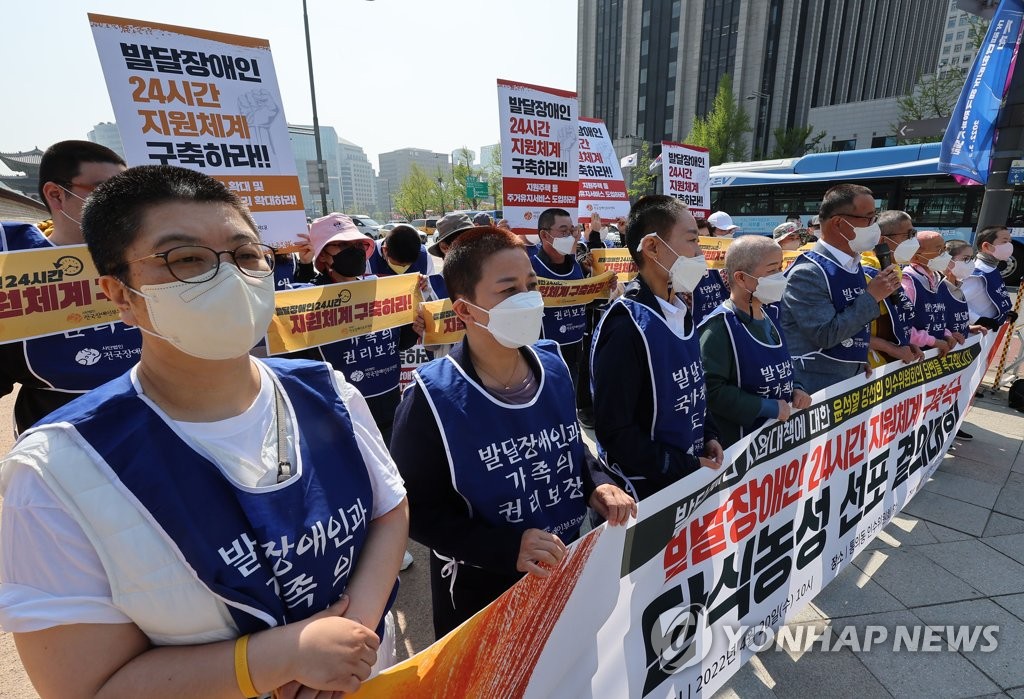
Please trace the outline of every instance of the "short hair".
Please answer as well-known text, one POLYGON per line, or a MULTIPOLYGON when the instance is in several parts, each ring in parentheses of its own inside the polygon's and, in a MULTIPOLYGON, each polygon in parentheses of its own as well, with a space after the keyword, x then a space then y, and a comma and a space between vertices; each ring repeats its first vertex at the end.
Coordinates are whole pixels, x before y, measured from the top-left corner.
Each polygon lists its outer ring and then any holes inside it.
POLYGON ((980 251, 982 243, 994 244, 999 232, 1003 230, 1008 230, 1006 226, 1002 225, 994 225, 990 226, 987 226, 977 233, 975 240, 975 249, 980 251))
POLYGON ((202 203, 223 203, 235 209, 254 233, 258 234, 258 228, 250 213, 238 196, 217 180, 196 170, 166 165, 152 165, 131 168, 109 179, 96 188, 85 204, 81 222, 82 233, 90 254, 100 274, 118 276, 126 270, 125 252, 137 238, 147 211, 162 204, 175 202, 202 203))
POLYGON ((125 161, 114 151, 102 145, 88 141, 68 140, 53 144, 44 153, 40 161, 39 172, 38 193, 41 201, 49 208, 43 190, 45 183, 52 182, 67 187, 80 172, 80 164, 85 163, 107 163, 125 166, 125 161))
POLYGON ((666 195, 648 195, 637 201, 630 211, 626 226, 626 245, 633 259, 639 267, 643 267, 643 260, 639 250, 640 244, 644 237, 652 233, 658 233, 672 228, 688 210, 687 206, 677 199, 666 195))
POLYGON ((706 218, 700 217, 695 219, 696 221, 697 228, 710 231, 713 228, 706 218))
POLYGON ((521 249, 525 247, 519 237, 507 230, 491 226, 480 226, 471 229, 461 234, 451 245, 446 253, 442 272, 449 296, 454 300, 462 296, 472 301, 475 297, 475 288, 482 276, 483 263, 494 254, 507 249, 521 249))
POLYGON ((562 216, 571 218, 571 214, 566 210, 558 208, 549 208, 542 212, 538 219, 538 231, 550 228, 554 223, 556 217, 562 216))
POLYGON ((418 230, 407 224, 401 224, 394 227, 388 234, 384 241, 387 246, 387 256, 399 264, 403 265, 415 263, 419 257, 422 244, 418 230))
POLYGON ((972 249, 972 245, 968 241, 960 239, 952 239, 945 242, 945 251, 954 257, 959 254, 965 249, 972 249))
POLYGON ((797 213, 789 213, 786 217, 786 221, 794 220, 801 220, 801 215, 797 213))
POLYGON ((826 191, 819 212, 819 223, 839 213, 841 209, 849 208, 857 197, 865 195, 874 197, 872 191, 865 186, 847 183, 834 186, 826 191))
POLYGON ((771 238, 758 235, 747 235, 737 239, 727 247, 725 257, 725 266, 730 282, 736 272, 744 272, 750 274, 765 258, 770 252, 778 252, 782 250, 781 246, 771 238))
POLYGON ((899 210, 885 210, 880 214, 877 222, 881 230, 882 236, 888 236, 896 232, 896 228, 903 222, 908 222, 912 223, 912 218, 907 212, 899 210))

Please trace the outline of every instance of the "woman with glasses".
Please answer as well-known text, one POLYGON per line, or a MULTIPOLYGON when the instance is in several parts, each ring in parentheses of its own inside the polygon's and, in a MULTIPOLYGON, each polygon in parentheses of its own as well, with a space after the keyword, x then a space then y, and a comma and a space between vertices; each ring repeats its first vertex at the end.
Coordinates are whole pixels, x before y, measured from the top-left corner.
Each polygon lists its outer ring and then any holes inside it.
POLYGON ((151 166, 131 169, 98 187, 85 209, 82 231, 101 276, 100 285, 125 322, 144 331, 142 358, 130 372, 67 405, 24 434, 0 466, 4 505, 0 527, 0 624, 14 635, 25 668, 41 696, 249 697, 279 689, 292 697, 304 686, 318 690, 353 692, 376 664, 388 662, 380 640, 406 541, 408 518, 404 488, 361 395, 324 363, 289 360, 256 360, 248 355, 274 314, 274 251, 259 241, 255 222, 237 197, 209 176, 183 168, 151 166))
POLYGON ((951 331, 959 333, 965 337, 969 334, 986 333, 986 329, 980 325, 972 325, 969 321, 969 307, 962 288, 964 280, 973 275, 975 267, 975 258, 972 244, 963 240, 956 239, 945 242, 945 249, 951 258, 944 274, 944 282, 939 289, 940 298, 944 301, 947 314, 947 326, 951 331))

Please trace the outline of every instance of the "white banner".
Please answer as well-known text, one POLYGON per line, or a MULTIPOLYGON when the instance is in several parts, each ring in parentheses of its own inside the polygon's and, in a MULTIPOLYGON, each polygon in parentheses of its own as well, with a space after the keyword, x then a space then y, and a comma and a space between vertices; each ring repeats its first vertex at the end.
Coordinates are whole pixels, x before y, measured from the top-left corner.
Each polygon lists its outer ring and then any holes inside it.
POLYGON ((727 450, 721 471, 701 470, 640 503, 638 520, 628 527, 601 527, 579 540, 547 581, 528 576, 495 602, 439 642, 366 684, 358 696, 649 697, 672 699, 713 695, 778 629, 794 617, 860 553, 921 488, 943 459, 983 376, 991 337, 973 337, 968 344, 939 359, 933 350, 917 365, 891 364, 875 371, 870 380, 860 375, 816 394, 811 408, 796 413, 785 423, 773 421, 727 450))
POLYGON ((501 130, 503 193, 503 214, 517 234, 537 234, 537 217, 547 208, 561 208, 573 213, 578 207, 578 102, 575 93, 498 79, 499 115, 501 130))
POLYGON ((269 43, 261 39, 89 13, 95 41, 128 165, 168 164, 196 169, 220 180, 239 195, 255 217, 263 241, 276 247, 300 242, 298 235, 307 231, 303 202, 269 43))
POLYGON ((629 215, 630 203, 619 163, 605 125, 601 120, 580 116, 578 129, 579 139, 579 186, 578 221, 582 222, 596 213, 607 219, 624 218, 629 215))
POLYGON ((679 199, 687 206, 695 217, 707 218, 710 214, 711 201, 709 180, 710 172, 710 160, 708 149, 700 147, 666 141, 662 143, 662 162, 663 194, 679 199))

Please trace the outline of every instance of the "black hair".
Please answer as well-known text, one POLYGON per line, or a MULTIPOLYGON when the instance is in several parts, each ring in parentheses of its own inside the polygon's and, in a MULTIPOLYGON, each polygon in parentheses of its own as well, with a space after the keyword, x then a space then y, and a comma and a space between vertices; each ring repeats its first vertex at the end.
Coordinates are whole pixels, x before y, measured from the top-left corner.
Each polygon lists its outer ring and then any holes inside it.
POLYGON ((640 244, 644 237, 652 233, 666 232, 673 227, 688 210, 685 204, 675 198, 665 195, 648 195, 638 200, 631 209, 626 226, 626 245, 633 259, 639 267, 643 267, 643 260, 639 250, 640 244))
POLYGON ((562 216, 571 218, 571 214, 566 210, 558 208, 549 208, 542 212, 537 221, 538 231, 548 229, 555 224, 555 218, 562 216))
POLYGON ((977 233, 975 240, 975 249, 979 251, 981 250, 981 245, 984 243, 994 244, 999 232, 1003 230, 1007 230, 1007 227, 1002 225, 993 225, 991 226, 987 226, 977 233))
POLYGON ((491 256, 506 249, 521 249, 525 247, 519 237, 507 230, 491 226, 479 226, 465 231, 451 244, 444 258, 444 266, 442 271, 447 289, 452 300, 462 297, 475 301, 475 288, 482 276, 483 263, 491 256))
POLYGON ((203 173, 190 169, 165 165, 151 165, 131 168, 109 179, 97 187, 87 201, 82 216, 82 235, 100 275, 121 275, 126 269, 125 252, 137 239, 145 215, 149 209, 169 202, 223 203, 231 206, 240 214, 252 231, 258 235, 258 229, 250 213, 241 200, 222 183, 203 173))
POLYGON ((826 191, 819 212, 819 224, 851 206, 857 197, 865 195, 873 197, 871 190, 864 186, 846 183, 835 186, 826 191))
POLYGON ((50 182, 66 187, 70 186, 73 179, 79 175, 81 163, 107 163, 125 166, 124 160, 116 153, 107 147, 89 141, 69 140, 53 144, 44 153, 40 161, 38 191, 40 200, 50 209, 43 191, 44 185, 50 182))
POLYGON ((421 240, 418 230, 407 224, 402 224, 395 227, 390 231, 385 240, 387 247, 387 256, 393 261, 400 265, 411 265, 417 261, 421 251, 421 240))

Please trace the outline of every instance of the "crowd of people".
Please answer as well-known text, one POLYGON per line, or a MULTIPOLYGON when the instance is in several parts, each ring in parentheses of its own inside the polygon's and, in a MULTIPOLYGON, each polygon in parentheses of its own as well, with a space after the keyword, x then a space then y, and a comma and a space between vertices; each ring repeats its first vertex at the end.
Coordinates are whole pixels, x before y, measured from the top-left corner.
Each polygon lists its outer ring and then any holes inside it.
POLYGON ((603 522, 619 527, 637 514, 637 502, 703 468, 720 469, 727 448, 765 423, 809 407, 816 392, 890 361, 915 362, 931 347, 944 354, 974 334, 1017 320, 997 267, 1012 250, 1005 227, 981 229, 973 242, 944 240, 937 231, 916 231, 906 212, 876 212, 872 191, 849 183, 832 187, 807 229, 796 216, 767 236, 743 235, 725 211, 698 221, 678 199, 658 195, 641 198, 613 232, 598 216, 579 227, 568 210, 548 209, 537 218, 537 232, 517 236, 506 222, 449 213, 429 249, 412 226, 398 225, 380 242, 362 235, 346 215, 334 213, 312 221, 302 251, 283 255, 261 241, 253 218, 235 194, 205 174, 169 166, 127 167, 115 154, 91 143, 63 142, 44 154, 40 192, 54 219, 48 227, 3 224, 4 252, 85 242, 120 320, 108 326, 0 346, 6 393, 21 384, 16 410, 19 440, 0 466, 0 626, 14 634, 24 666, 42 697, 106 694, 142 696, 316 696, 317 691, 349 692, 394 659, 393 605, 409 536, 428 547, 433 623, 438 639, 497 598, 524 575, 550 576, 580 533, 603 522), (287 356, 267 358, 263 339, 280 289, 324 286, 415 272, 424 299, 447 299, 466 332, 454 345, 426 347, 434 358, 417 369, 411 387, 400 392, 401 350, 422 343, 424 321, 333 342, 287 356), (538 280, 580 280, 595 273, 590 249, 623 244, 638 270, 630 283, 609 282, 609 300, 569 307, 545 307, 538 280), (76 363, 74 354, 97 336, 124 351, 99 364, 76 363), (699 236, 732 237, 721 269, 708 269, 699 236), (583 429, 593 427, 596 451, 586 446, 583 429))

